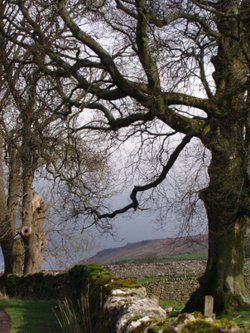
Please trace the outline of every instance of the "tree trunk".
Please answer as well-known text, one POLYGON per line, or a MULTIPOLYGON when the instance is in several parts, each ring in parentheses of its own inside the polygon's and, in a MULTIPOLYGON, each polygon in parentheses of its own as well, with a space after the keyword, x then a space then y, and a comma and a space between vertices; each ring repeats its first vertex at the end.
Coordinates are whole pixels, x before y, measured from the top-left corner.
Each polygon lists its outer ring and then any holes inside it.
POLYGON ((4 174, 4 162, 3 157, 4 153, 3 149, 4 141, 2 135, 0 139, 1 144, 0 153, 0 221, 1 219, 0 228, 0 241, 3 254, 4 262, 4 272, 8 274, 9 273, 13 273, 13 270, 15 259, 13 251, 14 251, 14 240, 16 232, 16 215, 20 191, 20 165, 16 150, 13 143, 11 139, 7 142, 8 149, 9 165, 8 188, 7 196, 5 193, 4 174))
POLYGON ((36 267, 37 253, 37 249, 36 236, 33 232, 24 240, 25 248, 24 268, 24 275, 37 273, 36 267))
POLYGON ((32 203, 33 195, 32 185, 33 181, 33 173, 27 166, 23 173, 22 177, 23 183, 23 193, 22 216, 22 223, 21 234, 23 241, 25 253, 24 264, 24 269, 23 274, 32 274, 32 266, 30 254, 30 244, 32 237, 33 230, 32 229, 33 211, 33 207, 32 203))
POLYGON ((13 274, 20 275, 24 274, 23 273, 24 261, 24 247, 23 242, 21 238, 16 238, 14 239, 13 250, 13 274))
POLYGON ((4 273, 8 274, 13 273, 13 264, 14 260, 13 255, 13 237, 9 236, 5 236, 5 237, 1 239, 1 247, 3 255, 4 261, 4 273))
POLYGON ((248 201, 247 184, 247 179, 243 168, 245 156, 240 153, 236 145, 231 141, 224 152, 215 150, 212 154, 212 160, 209 169, 210 183, 207 189, 203 190, 200 195, 204 203, 207 212, 209 233, 208 248, 208 259, 205 273, 200 280, 200 288, 192 294, 190 299, 186 305, 185 311, 204 310, 204 299, 206 295, 213 295, 215 302, 215 312, 219 313, 231 307, 236 307, 248 303, 248 293, 245 285, 243 271, 245 252, 247 225, 249 221, 248 217, 244 213, 244 206, 247 199, 248 201))
POLYGON ((32 209, 31 213, 32 215, 31 228, 31 232, 27 235, 23 235, 23 239, 25 248, 24 269, 24 273, 25 275, 29 274, 33 274, 41 271, 41 266, 43 259, 43 251, 46 244, 46 240, 43 232, 43 226, 45 218, 46 207, 40 196, 37 193, 33 192, 32 197, 31 205, 32 209))
POLYGON ((16 270, 17 267, 16 262, 17 258, 23 254, 20 248, 16 248, 15 244, 17 240, 16 237, 17 232, 16 227, 16 220, 17 210, 19 202, 21 184, 20 175, 20 158, 17 150, 14 143, 10 139, 7 143, 8 154, 9 158, 9 168, 8 191, 8 197, 7 201, 8 215, 8 222, 11 229, 11 233, 9 242, 11 243, 11 248, 9 248, 10 253, 9 254, 12 258, 12 265, 11 269, 7 272, 7 263, 5 269, 5 273, 21 274, 23 270, 16 270), (17 251, 20 250, 20 253, 17 251))
POLYGON ((227 309, 238 307, 242 305, 246 305, 249 301, 248 296, 248 292, 245 286, 243 271, 246 233, 246 219, 239 219, 231 226, 223 230, 221 227, 217 228, 215 232, 212 229, 209 233, 209 249, 207 266, 204 274, 200 279, 200 288, 194 292, 185 307, 185 311, 190 312, 197 310, 204 312, 204 300, 206 295, 211 295, 214 297, 215 305, 214 313, 220 313, 227 309))

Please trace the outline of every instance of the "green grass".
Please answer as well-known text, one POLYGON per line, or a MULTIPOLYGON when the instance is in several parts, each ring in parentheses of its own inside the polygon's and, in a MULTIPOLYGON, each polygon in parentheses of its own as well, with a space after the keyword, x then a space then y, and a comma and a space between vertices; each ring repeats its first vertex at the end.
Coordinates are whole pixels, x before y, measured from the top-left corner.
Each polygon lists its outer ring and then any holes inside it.
POLYGON ((8 314, 11 318, 12 325, 10 333, 57 333, 62 332, 60 328, 52 308, 57 305, 57 300, 23 300, 11 299, 9 300, 0 300, 0 308, 4 309, 8 314))
POLYGON ((165 309, 172 306, 173 310, 170 315, 172 318, 172 316, 176 316, 181 312, 185 305, 186 304, 182 301, 174 300, 170 300, 166 301, 160 301, 160 306, 165 309))
MULTIPOLYGON (((244 327, 247 333, 250 333, 250 309, 244 308, 240 308, 239 310, 230 312, 231 313, 224 314, 218 317, 218 319, 226 318, 224 319, 226 319, 235 321, 239 326, 244 327)), ((160 302, 160 306, 164 308, 173 307, 173 312, 171 313, 171 317, 173 316, 177 316, 181 311, 184 308, 185 304, 183 301, 173 300, 169 300, 171 301, 162 301, 160 302)))
POLYGON ((239 325, 244 327, 248 333, 250 333, 250 311, 249 307, 248 309, 241 308, 239 310, 231 312, 227 314, 224 314, 220 317, 228 319, 233 320, 239 324, 239 325))

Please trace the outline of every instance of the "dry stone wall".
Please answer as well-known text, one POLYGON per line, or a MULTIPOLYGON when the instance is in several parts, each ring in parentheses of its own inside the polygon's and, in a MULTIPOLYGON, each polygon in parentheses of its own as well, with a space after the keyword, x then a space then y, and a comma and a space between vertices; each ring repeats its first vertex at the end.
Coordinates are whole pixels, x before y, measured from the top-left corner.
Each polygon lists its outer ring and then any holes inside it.
MULTIPOLYGON (((148 278, 150 282, 145 284, 145 288, 113 290, 108 298, 104 307, 106 314, 110 321, 111 333, 129 333, 142 332, 146 333, 179 332, 189 332, 193 331, 198 332, 197 325, 201 325, 202 333, 206 328, 209 332, 232 333, 244 333, 243 329, 225 322, 221 323, 212 319, 201 316, 197 318, 192 314, 182 314, 178 317, 171 320, 166 320, 167 313, 159 306, 159 297, 166 300, 175 299, 187 299, 190 295, 198 286, 197 277, 203 273, 206 265, 205 261, 187 261, 183 262, 170 262, 166 263, 135 265, 136 264, 112 265, 105 267, 115 275, 124 278, 135 278, 139 279, 148 278)), ((248 261, 245 268, 250 273, 250 261, 248 261)))
POLYGON ((206 261, 197 261, 192 260, 188 261, 181 261, 161 263, 137 264, 112 265, 105 266, 105 267, 117 276, 125 278, 134 278, 153 277, 157 277, 166 276, 173 277, 171 276, 180 277, 178 276, 186 277, 195 275, 200 274, 205 270, 206 261))
MULTIPOLYGON (((169 276, 171 277, 173 276, 177 277, 179 276, 186 277, 200 275, 204 272, 206 265, 206 261, 186 260, 188 261, 180 261, 161 263, 134 264, 109 265, 105 267, 112 272, 117 276, 125 278, 133 278, 169 276)), ((245 265, 245 270, 250 272, 250 259, 247 259, 245 265)))
MULTIPOLYGON (((142 280, 141 282, 145 287, 149 296, 156 295, 162 300, 174 300, 176 299, 186 301, 192 292, 196 290, 198 286, 198 277, 201 276, 205 269, 206 265, 206 261, 191 261, 168 262, 164 263, 136 264, 110 265, 105 267, 118 277, 127 278, 134 278, 142 280)), ((250 274, 250 260, 246 260, 245 271, 250 274)), ((250 276, 246 275, 246 284, 250 290, 250 276)))
POLYGON ((109 322, 109 333, 164 333, 162 332, 171 333, 209 332, 218 333, 245 333, 244 329, 238 326, 231 321, 223 320, 224 321, 215 320, 214 316, 204 316, 197 312, 192 314, 184 313, 172 318, 168 317, 168 313, 158 305, 159 303, 157 298, 148 297, 145 288, 140 287, 138 288, 134 288, 116 289, 112 290, 104 306, 104 310, 109 322))

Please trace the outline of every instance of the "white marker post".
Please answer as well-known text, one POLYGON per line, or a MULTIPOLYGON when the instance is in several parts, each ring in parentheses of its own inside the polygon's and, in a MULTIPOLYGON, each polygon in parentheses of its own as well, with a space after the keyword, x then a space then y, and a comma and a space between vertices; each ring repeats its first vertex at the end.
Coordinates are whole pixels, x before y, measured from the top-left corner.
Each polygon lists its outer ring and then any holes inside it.
POLYGON ((204 312, 204 316, 206 317, 215 319, 215 315, 213 311, 214 311, 214 298, 211 296, 205 296, 205 301, 204 312))

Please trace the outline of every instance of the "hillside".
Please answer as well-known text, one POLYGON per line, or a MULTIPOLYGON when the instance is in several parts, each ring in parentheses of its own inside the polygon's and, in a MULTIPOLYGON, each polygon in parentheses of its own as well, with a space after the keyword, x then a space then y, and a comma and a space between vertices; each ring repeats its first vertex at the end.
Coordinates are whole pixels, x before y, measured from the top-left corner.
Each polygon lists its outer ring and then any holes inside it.
POLYGON ((120 262, 132 259, 142 259, 142 258, 147 260, 173 256, 186 254, 205 253, 207 252, 207 235, 197 235, 195 236, 186 237, 178 238, 171 238, 151 240, 144 240, 139 242, 133 243, 129 243, 126 245, 121 247, 113 248, 106 249, 99 252, 94 256, 85 261, 81 261, 80 264, 87 263, 93 263, 108 264, 120 262))

